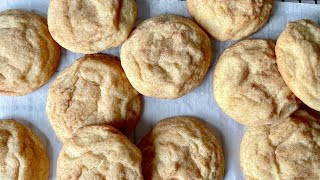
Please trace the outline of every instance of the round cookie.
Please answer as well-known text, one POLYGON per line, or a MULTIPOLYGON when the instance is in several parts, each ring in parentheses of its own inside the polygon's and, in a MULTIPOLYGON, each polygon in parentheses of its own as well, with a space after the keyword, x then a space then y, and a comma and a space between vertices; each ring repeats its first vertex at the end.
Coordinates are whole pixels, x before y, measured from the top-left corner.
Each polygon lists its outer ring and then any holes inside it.
POLYGON ((121 67, 120 62, 117 58, 108 55, 98 54, 93 55, 87 55, 78 60, 61 73, 51 86, 48 93, 47 106, 46 108, 49 120, 59 139, 64 141, 72 136, 72 134, 82 127, 97 124, 108 124, 117 128, 127 134, 133 130, 140 116, 142 105, 141 98, 137 91, 133 89, 130 83, 127 79, 121 67))
POLYGON ((252 127, 248 129, 243 138, 240 148, 240 162, 244 173, 248 179, 270 180, 271 179, 308 179, 313 180, 320 179, 320 128, 319 119, 316 119, 304 111, 298 111, 294 113, 293 117, 276 126, 268 126, 252 127))
POLYGON ((60 47, 52 38, 48 30, 46 19, 37 14, 21 10, 8 10, 0 12, 0 95, 20 96, 29 94, 39 88, 47 82, 55 72, 60 60, 60 47))
POLYGON ((142 152, 143 160, 143 171, 145 179, 197 179, 218 180, 222 180, 224 175, 224 160, 222 151, 215 137, 210 130, 197 119, 189 117, 175 117, 163 120, 158 123, 148 135, 144 137, 139 146, 142 152))
POLYGON ((163 15, 152 18, 145 21, 134 30, 127 41, 122 45, 121 52, 121 63, 128 78, 132 85, 143 95, 159 98, 167 98, 171 99, 181 97, 189 92, 201 83, 207 71, 211 61, 212 55, 212 49, 210 40, 203 30, 193 22, 185 18, 174 15, 163 15))
POLYGON ((49 164, 49 159, 45 149, 39 138, 28 128, 13 120, 1 120, 0 123, 0 179, 7 179, 40 180, 49 179, 49 173, 50 169, 49 164))
POLYGON ((78 179, 132 179, 143 180, 141 164, 142 159, 140 150, 115 128, 105 125, 107 126, 89 126, 82 128, 76 132, 74 136, 66 141, 60 152, 57 164, 57 179, 61 180, 78 179))
POLYGON ((135 0, 122 0, 124 1, 114 0, 97 1, 85 0, 81 1, 77 0, 70 0, 66 1, 56 0, 51 0, 49 5, 48 14, 48 23, 49 29, 54 39, 63 47, 73 52, 89 54, 96 53, 106 49, 119 46, 122 42, 126 40, 134 26, 137 18, 137 5, 135 0))
POLYGON ((315 110, 320 111, 320 26, 309 20, 299 20, 297 21, 288 23, 287 27, 285 29, 281 34, 277 41, 275 52, 276 50, 278 68, 284 80, 293 93, 302 101, 307 105, 315 110))
POLYGON ((263 27, 263 26, 268 20, 271 14, 272 10, 272 0, 238 0, 234 1, 222 0, 208 0, 204 1, 194 0, 187 0, 187 6, 190 14, 196 21, 199 24, 210 34, 216 39, 222 41, 235 40, 239 40, 244 38, 254 33, 263 27))
POLYGON ((275 44, 270 40, 256 39, 252 39, 239 42, 228 48, 221 55, 216 65, 214 75, 214 97, 221 109, 232 118, 242 124, 252 126, 265 125, 275 123, 285 119, 291 115, 298 107, 300 102, 286 85, 277 69, 276 60, 274 49, 275 44))

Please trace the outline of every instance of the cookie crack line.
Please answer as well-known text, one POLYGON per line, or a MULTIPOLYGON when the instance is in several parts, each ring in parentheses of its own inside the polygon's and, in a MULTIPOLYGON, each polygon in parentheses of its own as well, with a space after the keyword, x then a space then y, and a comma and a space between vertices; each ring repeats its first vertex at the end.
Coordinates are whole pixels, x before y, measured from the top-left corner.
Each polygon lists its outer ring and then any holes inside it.
MULTIPOLYGON (((91 82, 93 86, 98 87, 97 89, 99 89, 99 93, 97 93, 99 97, 98 98, 96 102, 95 100, 96 106, 95 110, 94 110, 89 114, 87 114, 87 116, 81 119, 82 118, 78 118, 75 120, 79 121, 84 122, 92 116, 90 115, 92 115, 98 112, 99 107, 98 105, 101 98, 101 86, 96 83, 92 81, 90 81, 91 82)), ((65 112, 67 115, 69 109, 72 105, 72 104, 74 97, 74 93, 80 89, 76 87, 80 79, 80 78, 84 80, 86 84, 87 83, 89 82, 85 79, 86 78, 80 77, 78 75, 77 79, 73 85, 73 89, 74 89, 71 93, 71 100, 67 100, 68 104, 68 107, 65 112)), ((79 128, 77 126, 76 130, 71 124, 69 127, 70 128, 74 131, 75 131, 79 128)), ((68 118, 64 118, 64 121, 66 122, 70 121, 69 120, 68 118)), ((65 123, 67 124, 69 123, 65 123)))
MULTIPOLYGON (((71 107, 75 91, 77 90, 76 85, 78 82, 80 78, 81 77, 77 77, 77 80, 73 83, 72 88, 72 90, 70 96, 69 95, 70 99, 68 101, 67 99, 68 105, 64 113, 67 113, 68 109, 71 107)), ((70 89, 66 89, 65 91, 69 90, 70 89)))
POLYGON ((272 147, 274 152, 273 155, 273 159, 276 166, 277 174, 277 175, 281 176, 281 167, 278 161, 276 153, 275 153, 278 146, 279 145, 274 145, 272 142, 271 137, 270 139, 271 133, 270 129, 267 130, 268 134, 267 134, 269 145, 273 146, 272 147))

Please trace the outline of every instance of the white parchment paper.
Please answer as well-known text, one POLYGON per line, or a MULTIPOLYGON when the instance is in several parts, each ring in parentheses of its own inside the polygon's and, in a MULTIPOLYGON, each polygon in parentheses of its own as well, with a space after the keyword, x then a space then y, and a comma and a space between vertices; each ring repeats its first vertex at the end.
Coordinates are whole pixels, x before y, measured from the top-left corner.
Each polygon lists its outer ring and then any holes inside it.
MULTIPOLYGON (((166 100, 150 98, 144 98, 144 111, 141 119, 137 126, 131 138, 137 144, 145 134, 150 131, 153 125, 162 119, 173 116, 193 116, 201 119, 214 131, 222 146, 225 158, 225 179, 229 180, 234 179, 244 179, 239 163, 239 146, 245 127, 237 123, 223 113, 219 108, 213 98, 212 87, 212 76, 215 63, 217 58, 226 47, 230 46, 233 42, 214 42, 215 55, 207 75, 205 79, 200 86, 190 93, 183 97, 175 100, 166 100)), ((62 145, 57 138, 48 121, 45 109, 48 87, 60 72, 82 55, 69 52, 64 50, 61 58, 61 62, 58 71, 48 83, 35 92, 29 95, 21 97, 12 97, 0 96, 0 119, 15 119, 32 128, 45 145, 51 161, 51 167, 50 178, 55 180, 56 166, 56 162, 60 149, 62 145)), ((320 5, 289 3, 275 3, 272 17, 265 27, 253 36, 255 38, 269 38, 276 40, 288 21, 304 18, 310 19, 320 24, 320 5)), ((171 13, 189 17, 185 2, 174 0, 138 0, 139 10, 139 22, 150 17, 162 14, 171 13)), ((0 0, 0 11, 4 10, 18 8, 37 12, 46 17, 49 0, 0 0)), ((119 56, 119 49, 115 48, 104 52, 119 56)))

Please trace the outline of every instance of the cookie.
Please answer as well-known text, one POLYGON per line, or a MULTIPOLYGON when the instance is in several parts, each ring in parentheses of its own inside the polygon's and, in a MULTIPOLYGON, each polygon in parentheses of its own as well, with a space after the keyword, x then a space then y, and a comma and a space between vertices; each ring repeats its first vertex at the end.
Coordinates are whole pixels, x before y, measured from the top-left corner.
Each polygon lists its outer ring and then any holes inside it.
POLYGON ((290 118, 277 126, 250 127, 246 132, 241 143, 240 150, 240 164, 247 179, 257 179, 261 180, 280 179, 305 179, 316 180, 320 179, 320 128, 319 119, 316 119, 304 111, 299 110, 290 118))
POLYGON ((38 180, 42 180, 49 179, 49 173, 50 169, 49 164, 49 159, 47 155, 46 151, 42 143, 38 137, 28 128, 13 120, 1 120, 0 123, 0 179, 38 180))
POLYGON ((133 130, 140 116, 142 105, 140 96, 137 91, 133 89, 121 67, 120 62, 117 58, 108 55, 98 54, 93 55, 87 55, 81 58, 71 65, 58 76, 49 89, 46 109, 50 122, 58 137, 62 141, 64 141, 72 136, 72 134, 82 127, 97 124, 109 124, 128 134, 133 130))
POLYGON ((57 179, 61 180, 78 179, 129 179, 142 180, 141 163, 142 159, 140 150, 134 145, 123 135, 116 129, 110 126, 104 125, 106 126, 89 126, 79 129, 72 138, 66 141, 62 148, 58 158, 57 167, 57 179))
POLYGON ((277 68, 275 52, 274 51, 275 44, 271 40, 255 39, 249 39, 237 43, 225 50, 219 58, 215 68, 214 77, 214 96, 216 101, 222 110, 232 118, 242 124, 252 126, 265 125, 279 122, 286 119, 288 117, 299 107, 300 102, 285 84, 277 68))
POLYGON ((46 83, 47 83, 56 70, 60 60, 60 47, 52 38, 48 30, 46 19, 37 14, 21 10, 8 10, 0 12, 0 90, 0 95, 19 96, 26 95, 36 90, 46 83))
POLYGON ((222 180, 224 175, 224 160, 222 151, 215 137, 210 130, 197 119, 189 117, 173 117, 160 121, 147 136, 144 137, 139 146, 142 152, 143 160, 143 171, 145 179, 197 179, 218 180, 222 180))
POLYGON ((135 0, 125 0, 121 1, 117 0, 95 1, 88 1, 70 0, 66 1, 56 0, 51 0, 49 5, 48 14, 48 23, 49 29, 54 39, 63 47, 73 52, 89 54, 96 53, 106 49, 119 46, 128 37, 134 26, 137 18, 137 5, 135 0))
POLYGON ((121 52, 121 63, 130 82, 137 91, 146 96, 172 99, 181 97, 189 92, 201 83, 207 71, 211 61, 212 55, 212 49, 210 40, 203 30, 190 20, 176 15, 163 15, 146 20, 136 28, 130 36, 128 40, 122 45, 121 52))
POLYGON ((276 47, 277 62, 279 70, 284 80, 293 93, 302 101, 307 105, 315 110, 320 111, 320 26, 309 20, 299 20, 294 22, 290 22, 277 40, 276 47))
POLYGON ((187 0, 187 6, 190 14, 196 21, 199 24, 210 34, 216 39, 222 41, 235 40, 239 40, 244 38, 256 32, 263 27, 268 20, 271 14, 272 10, 272 0, 239 0, 235 1, 217 0, 208 0, 204 1, 194 0, 187 0))

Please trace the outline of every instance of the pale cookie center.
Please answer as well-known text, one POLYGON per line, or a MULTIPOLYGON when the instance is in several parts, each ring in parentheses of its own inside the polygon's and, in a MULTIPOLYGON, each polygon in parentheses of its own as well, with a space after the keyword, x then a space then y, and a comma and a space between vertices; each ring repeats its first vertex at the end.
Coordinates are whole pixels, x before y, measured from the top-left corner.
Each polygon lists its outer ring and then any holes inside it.
POLYGON ((216 34, 219 34, 220 36, 224 36, 224 34, 229 34, 233 36, 236 36, 242 33, 247 31, 251 26, 251 24, 259 24, 258 21, 259 19, 264 17, 268 11, 273 7, 267 0, 262 1, 260 0, 239 0, 235 1, 215 0, 208 0, 205 2, 205 6, 208 7, 213 17, 216 17, 216 19, 213 19, 215 25, 212 27, 216 34))
POLYGON ((193 132, 193 129, 189 128, 175 127, 177 131, 173 132, 161 132, 163 133, 161 137, 154 140, 154 143, 157 148, 155 148, 158 162, 159 163, 157 167, 159 175, 165 179, 168 178, 186 178, 186 174, 192 176, 192 178, 201 179, 205 179, 207 178, 212 179, 216 178, 218 169, 217 168, 217 162, 219 165, 217 154, 213 149, 217 149, 213 142, 207 141, 204 139, 208 137, 202 135, 197 132, 193 132), (183 134, 175 132, 186 132, 183 134), (176 137, 173 140, 172 137, 176 137))
POLYGON ((197 35, 188 27, 182 24, 176 23, 177 24, 164 23, 157 26, 157 29, 151 29, 148 34, 143 33, 145 38, 141 39, 142 43, 147 45, 138 47, 136 56, 140 61, 136 62, 142 67, 142 80, 147 81, 153 81, 167 83, 175 85, 182 85, 189 80, 197 67, 202 62, 203 54, 197 46, 200 42, 193 42, 197 35))
POLYGON ((81 43, 81 41, 91 42, 92 43, 96 42, 103 38, 110 36, 118 32, 120 10, 122 5, 122 1, 116 0, 110 0, 106 1, 98 0, 73 0, 67 5, 68 11, 68 16, 71 26, 71 32, 73 32, 74 38, 81 43))
POLYGON ((121 126, 127 118, 132 118, 131 111, 135 111, 135 109, 128 109, 133 108, 130 103, 137 103, 135 102, 131 102, 135 97, 136 94, 131 89, 129 82, 126 83, 122 78, 126 78, 114 72, 110 69, 94 69, 90 66, 82 67, 78 70, 77 75, 68 80, 69 86, 65 86, 62 84, 61 88, 56 89, 62 97, 59 110, 65 116, 61 116, 59 112, 56 114, 61 117, 69 128, 74 131, 86 125, 107 123, 111 121, 113 126, 121 128, 121 126), (102 71, 109 72, 108 76, 102 71))
POLYGON ((222 13, 227 15, 228 16, 234 16, 234 18, 237 18, 237 16, 254 16, 261 13, 263 5, 265 5, 263 3, 255 0, 242 0, 234 1, 216 0, 216 2, 212 1, 207 2, 208 6, 209 7, 213 7, 214 11, 218 13, 222 13))
MULTIPOLYGON (((270 78, 278 80, 281 78, 275 67, 275 60, 271 59, 273 55, 268 54, 260 53, 262 58, 259 60, 254 60, 257 62, 251 62, 248 60, 252 59, 252 54, 257 55, 258 53, 254 50, 248 50, 246 55, 237 54, 239 55, 232 57, 232 61, 240 67, 235 71, 238 75, 235 80, 234 84, 232 83, 229 85, 234 86, 233 92, 229 92, 230 98, 242 99, 248 103, 257 105, 266 103, 267 107, 273 107, 270 105, 274 104, 278 105, 277 97, 278 93, 282 91, 281 86, 277 82, 273 83, 270 78)), ((278 106, 274 106, 274 109, 269 109, 266 117, 272 118, 273 113, 279 113, 280 110, 278 106)))

